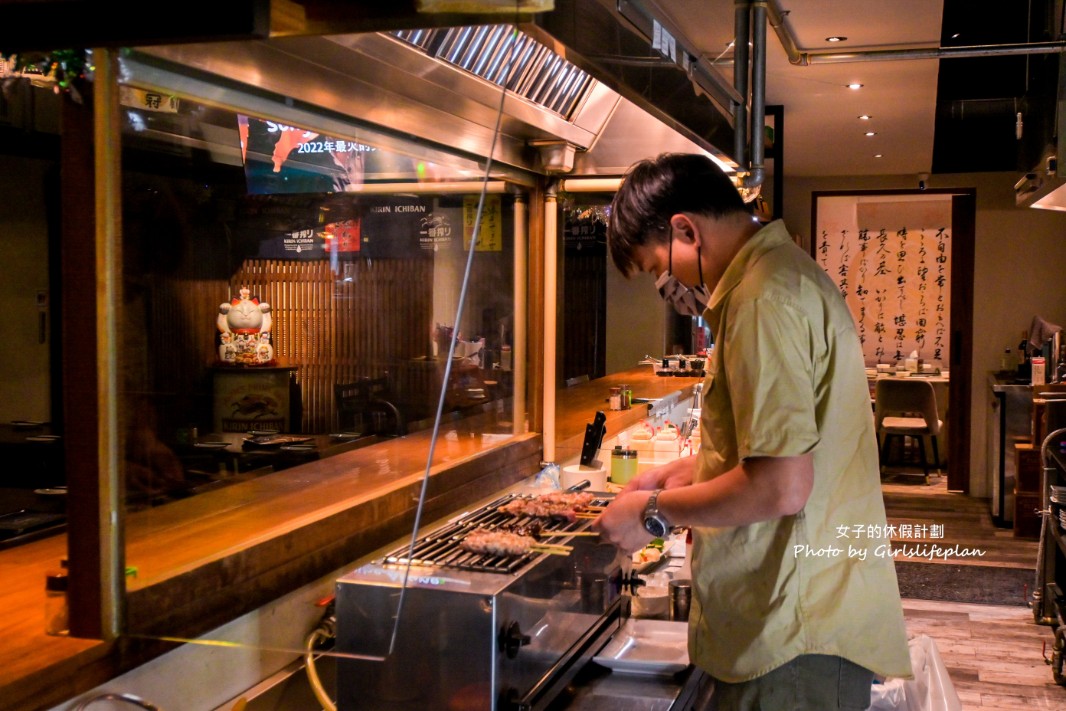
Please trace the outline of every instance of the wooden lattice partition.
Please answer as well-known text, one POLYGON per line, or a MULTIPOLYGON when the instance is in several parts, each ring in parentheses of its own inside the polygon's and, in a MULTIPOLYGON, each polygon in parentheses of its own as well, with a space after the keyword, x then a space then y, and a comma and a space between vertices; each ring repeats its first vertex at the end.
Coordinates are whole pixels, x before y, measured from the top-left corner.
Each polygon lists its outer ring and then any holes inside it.
POLYGON ((398 399, 416 408, 419 401, 430 402, 439 386, 436 366, 419 359, 426 355, 431 333, 431 304, 432 262, 426 259, 357 261, 341 263, 337 269, 328 261, 294 261, 247 259, 229 284, 234 295, 244 285, 272 306, 274 353, 279 362, 295 367, 303 401, 303 431, 326 432, 336 425, 332 386, 364 376, 378 378, 387 372, 392 379, 398 399))
MULTIPOLYGON (((442 360, 433 358, 434 264, 430 258, 361 260, 344 262, 250 259, 243 261, 230 279, 205 275, 158 276, 127 292, 124 319, 139 326, 124 329, 123 363, 126 392, 146 395, 155 405, 161 431, 168 433, 195 423, 207 428, 211 420, 213 368, 218 364, 216 321, 220 305, 236 296, 243 285, 272 308, 273 343, 278 364, 296 367, 296 379, 301 391, 302 419, 296 424, 302 432, 331 432, 337 425, 333 386, 365 377, 389 376, 397 403, 410 423, 430 417, 436 412, 443 372, 442 360)), ((461 333, 493 336, 498 314, 507 314, 500 297, 509 293, 508 274, 489 261, 472 276, 461 333)))

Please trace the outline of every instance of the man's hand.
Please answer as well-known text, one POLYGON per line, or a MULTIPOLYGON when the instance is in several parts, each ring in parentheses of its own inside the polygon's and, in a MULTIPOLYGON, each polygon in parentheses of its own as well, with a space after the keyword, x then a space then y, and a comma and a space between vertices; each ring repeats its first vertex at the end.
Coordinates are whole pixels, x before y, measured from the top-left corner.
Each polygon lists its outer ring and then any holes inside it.
POLYGON ((645 546, 652 537, 643 526, 643 512, 651 493, 646 490, 629 490, 628 485, 625 491, 618 494, 615 499, 592 523, 592 529, 599 532, 601 541, 611 543, 627 554, 640 549, 645 546))
POLYGON ((648 470, 630 480, 623 489, 623 493, 633 491, 651 491, 657 489, 668 489, 692 484, 696 462, 696 456, 690 456, 673 460, 662 465, 648 470))

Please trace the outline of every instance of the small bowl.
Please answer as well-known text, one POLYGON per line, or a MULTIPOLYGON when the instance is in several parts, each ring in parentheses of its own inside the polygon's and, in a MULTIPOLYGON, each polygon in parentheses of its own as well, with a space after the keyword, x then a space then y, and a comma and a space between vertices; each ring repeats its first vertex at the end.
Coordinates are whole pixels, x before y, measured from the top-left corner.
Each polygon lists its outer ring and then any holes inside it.
POLYGON ((667 619, 669 614, 669 589, 665 586, 646 586, 638 588, 636 595, 631 598, 631 613, 633 617, 657 619, 667 619))

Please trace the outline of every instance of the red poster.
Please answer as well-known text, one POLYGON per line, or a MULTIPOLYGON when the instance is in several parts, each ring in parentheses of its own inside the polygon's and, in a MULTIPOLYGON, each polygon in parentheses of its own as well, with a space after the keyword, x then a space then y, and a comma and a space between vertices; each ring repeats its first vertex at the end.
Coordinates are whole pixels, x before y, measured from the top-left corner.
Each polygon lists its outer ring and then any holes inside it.
POLYGON ((349 253, 360 251, 361 238, 360 219, 351 219, 339 222, 327 224, 325 228, 326 235, 333 235, 326 238, 324 248, 326 252, 349 253))

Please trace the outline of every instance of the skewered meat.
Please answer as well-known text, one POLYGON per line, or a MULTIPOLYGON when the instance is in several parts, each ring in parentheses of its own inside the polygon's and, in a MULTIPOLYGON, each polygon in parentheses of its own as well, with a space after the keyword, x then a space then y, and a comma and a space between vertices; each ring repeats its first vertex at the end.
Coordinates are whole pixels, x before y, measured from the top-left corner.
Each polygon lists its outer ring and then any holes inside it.
POLYGON ((525 516, 570 521, 576 520, 576 514, 583 512, 595 498, 592 494, 584 492, 553 492, 530 498, 517 498, 499 507, 499 511, 516 516, 525 516))
POLYGON ((501 524, 496 527, 497 530, 502 530, 521 535, 530 537, 537 541, 541 540, 542 528, 541 524, 537 521, 530 521, 532 522, 521 524, 501 524))
POLYGON ((460 547, 465 550, 476 553, 497 556, 517 556, 527 554, 531 547, 537 543, 533 537, 510 531, 483 529, 475 529, 466 535, 460 542, 460 547))

